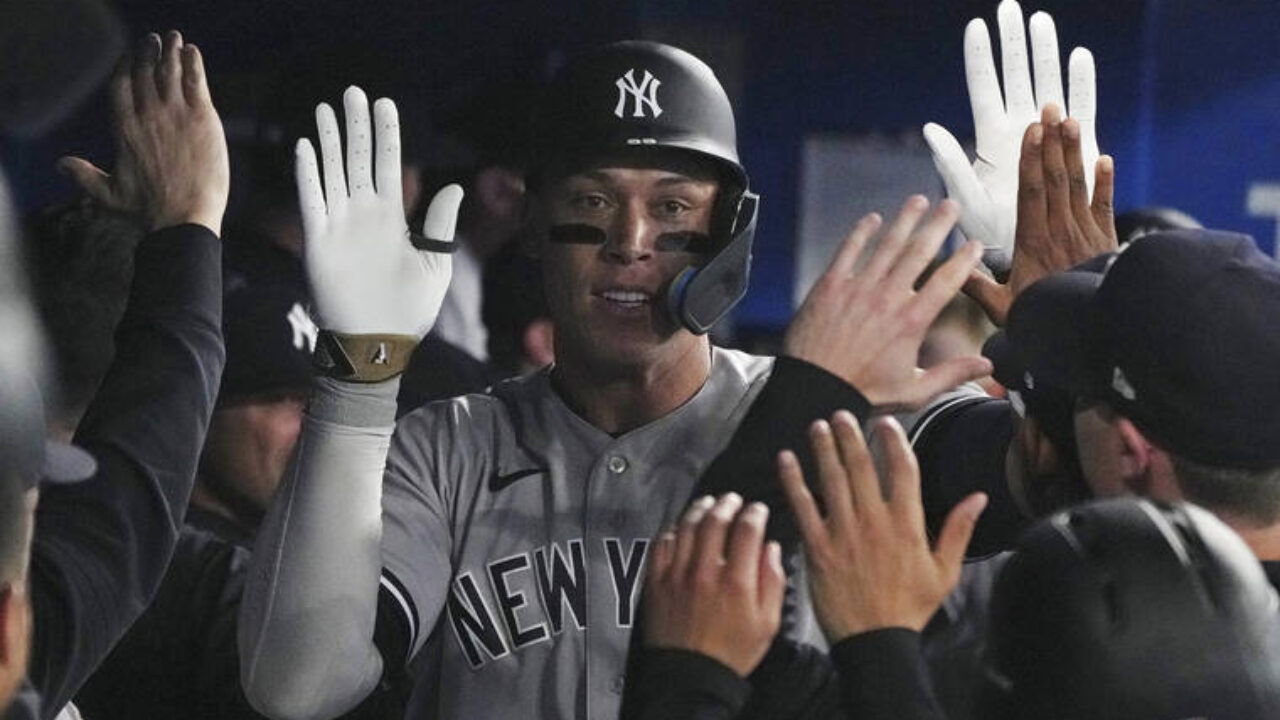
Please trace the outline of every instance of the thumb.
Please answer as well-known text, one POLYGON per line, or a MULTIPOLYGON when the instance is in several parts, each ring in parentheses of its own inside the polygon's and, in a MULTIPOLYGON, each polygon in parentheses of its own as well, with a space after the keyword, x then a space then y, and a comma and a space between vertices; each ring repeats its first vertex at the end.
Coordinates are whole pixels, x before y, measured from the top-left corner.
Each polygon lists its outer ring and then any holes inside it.
POLYGON ((953 586, 959 579, 961 566, 968 545, 972 537, 978 519, 987 506, 988 498, 984 493, 974 493, 955 506, 948 515, 941 530, 934 554, 935 562, 943 572, 949 586, 953 586))
POLYGON ((455 234, 458 214, 464 194, 463 190, 458 184, 450 184, 439 190, 432 199, 427 210, 423 227, 423 235, 430 240, 447 243, 453 242, 455 234))
POLYGON ((69 177, 84 192, 96 201, 111 207, 116 207, 111 187, 111 176, 90 162, 81 158, 73 157, 63 157, 57 163, 57 167, 60 172, 69 177))
POLYGON ((1000 327, 1004 326, 1011 302, 1008 287, 1000 283, 977 268, 974 268, 962 287, 962 291, 977 303, 993 323, 1000 327))
POLYGON ((965 383, 991 374, 992 368, 991 361, 979 354, 952 359, 930 368, 919 375, 914 392, 913 403, 922 403, 935 396, 965 383))

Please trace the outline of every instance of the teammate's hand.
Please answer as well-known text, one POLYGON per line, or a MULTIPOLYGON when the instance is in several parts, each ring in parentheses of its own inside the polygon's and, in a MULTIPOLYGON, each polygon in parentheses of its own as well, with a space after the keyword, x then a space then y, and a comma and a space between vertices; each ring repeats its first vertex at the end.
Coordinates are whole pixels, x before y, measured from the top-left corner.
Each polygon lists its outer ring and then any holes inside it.
MULTIPOLYGON (((315 302, 317 321, 323 329, 346 334, 392 334, 425 336, 435 322, 451 276, 451 255, 441 251, 416 249, 411 240, 402 200, 399 122, 395 104, 385 97, 373 103, 371 132, 369 104, 362 89, 350 86, 343 95, 347 140, 345 170, 337 120, 332 107, 322 102, 315 111, 324 169, 323 188, 314 150, 309 140, 299 139, 296 149, 296 175, 305 241, 305 263, 315 302)), ((463 192, 458 185, 448 185, 435 195, 427 212, 422 234, 429 240, 452 242, 463 192)))
POLYGON ((969 380, 991 374, 990 362, 980 356, 956 358, 924 371, 915 367, 921 345, 930 324, 961 287, 981 255, 981 244, 972 241, 953 254, 918 292, 912 287, 937 253, 960 213, 955 201, 944 200, 928 219, 920 223, 929 206, 926 197, 912 196, 864 262, 858 260, 866 243, 882 224, 877 214, 863 217, 837 251, 828 269, 813 287, 789 327, 784 340, 784 354, 810 362, 849 382, 880 411, 917 407, 935 395, 969 380))
POLYGON ((1095 128, 1096 104, 1095 66, 1091 52, 1082 48, 1073 49, 1068 63, 1070 106, 1064 100, 1056 31, 1052 18, 1045 12, 1034 13, 1029 22, 1032 56, 1029 66, 1021 6, 1013 0, 1003 0, 998 9, 1004 91, 998 83, 987 26, 980 18, 970 21, 965 34, 965 67, 973 117, 977 156, 972 165, 954 136, 938 124, 928 123, 923 134, 932 152, 934 163, 951 197, 959 201, 964 209, 959 225, 969 239, 981 240, 987 248, 986 263, 1001 274, 1007 270, 1014 244, 1019 151, 1025 129, 1037 119, 1038 112, 1051 102, 1067 109, 1080 125, 1085 168, 1093 168, 1098 156, 1095 128), (1033 94, 1032 67, 1036 81, 1033 94))
POLYGON ((995 324, 1003 326, 1013 301, 1024 289, 1043 277, 1069 268, 1097 255, 1115 250, 1118 245, 1113 213, 1114 165, 1110 156, 1100 157, 1095 166, 1092 201, 1089 195, 1079 123, 1072 118, 1061 122, 1058 107, 1049 104, 1042 113, 1042 122, 1031 125, 1024 135, 1019 169, 1017 222, 1011 270, 1007 283, 1002 284, 976 269, 963 289, 980 305, 995 324))
POLYGON ((675 532, 664 533, 654 544, 647 572, 643 606, 645 645, 694 651, 711 657, 745 677, 760 663, 780 626, 785 580, 778 543, 763 541, 769 509, 756 502, 741 510, 742 498, 730 492, 715 502, 708 496, 692 503, 675 532))
POLYGON ((783 450, 778 459, 779 475, 803 535, 815 612, 827 638, 832 645, 851 635, 882 628, 903 627, 920 631, 959 580, 962 560, 977 519, 986 505, 986 496, 979 493, 966 498, 950 512, 941 532, 936 550, 931 552, 926 535, 917 462, 901 426, 890 417, 877 420, 876 432, 887 463, 887 482, 882 484, 857 422, 851 414, 840 410, 829 423, 819 420, 811 427, 811 443, 817 464, 827 517, 820 515, 793 452, 783 450))
POLYGON ((82 158, 64 157, 58 164, 89 196, 108 207, 140 216, 152 230, 184 223, 199 223, 219 234, 229 192, 228 152, 222 125, 212 103, 200 51, 175 31, 169 31, 162 42, 157 34, 148 34, 132 57, 122 61, 111 83, 118 154, 115 170, 110 175, 82 158))

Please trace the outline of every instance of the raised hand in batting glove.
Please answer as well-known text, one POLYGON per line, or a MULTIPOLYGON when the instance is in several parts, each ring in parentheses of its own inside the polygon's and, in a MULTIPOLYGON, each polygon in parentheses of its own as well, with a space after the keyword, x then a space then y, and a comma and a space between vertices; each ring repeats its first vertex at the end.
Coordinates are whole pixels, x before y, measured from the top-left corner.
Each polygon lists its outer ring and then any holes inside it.
POLYGON ((928 123, 923 132, 949 196, 959 201, 964 209, 959 224, 966 237, 984 242, 986 264, 999 275, 1008 271, 1013 249, 1017 207, 1018 161, 1024 132, 1050 102, 1064 108, 1079 123, 1084 164, 1090 191, 1092 187, 1092 169, 1099 156, 1095 129, 1096 103, 1095 69, 1092 54, 1084 48, 1073 49, 1068 64, 1070 104, 1064 102, 1056 29, 1050 15, 1039 11, 1030 18, 1031 63, 1028 58, 1021 6, 1014 0, 1003 0, 998 9, 1004 93, 998 81, 987 26, 980 18, 970 21, 965 34, 965 66, 974 124, 977 156, 972 165, 955 137, 940 125, 928 123))
POLYGON ((327 334, 317 347, 318 362, 324 370, 326 361, 336 364, 331 374, 341 378, 368 381, 386 379, 402 369, 414 344, 432 329, 451 278, 451 247, 463 191, 458 185, 446 186, 431 200, 420 239, 411 236, 402 201, 399 122, 395 104, 385 97, 373 103, 371 124, 369 103, 363 91, 352 86, 343 94, 346 132, 345 168, 337 119, 331 106, 322 102, 315 111, 324 172, 322 181, 314 150, 309 140, 299 139, 296 150, 296 174, 305 240, 305 263, 312 290, 317 321, 327 334))
POLYGON ((1041 122, 1032 124, 1025 133, 1019 165, 1018 206, 1014 248, 1008 282, 1000 283, 975 268, 964 289, 983 309, 996 325, 1003 326, 1014 299, 1027 287, 1044 277, 1067 269, 1098 255, 1118 249, 1117 234, 1113 215, 1114 163, 1108 155, 1100 157, 1092 174, 1084 167, 1081 128, 1074 119, 1061 120, 1059 108, 1051 104, 1044 109, 1041 122), (1092 198, 1087 190, 1090 178, 1094 178, 1092 198))
POLYGON ((122 61, 112 81, 111 92, 119 157, 111 175, 82 158, 64 157, 58 166, 95 200, 111 208, 139 216, 153 230, 185 223, 201 224, 219 234, 229 192, 229 168, 227 147, 222 125, 212 103, 200 51, 175 31, 169 31, 163 40, 156 34, 148 34, 132 56, 122 61))

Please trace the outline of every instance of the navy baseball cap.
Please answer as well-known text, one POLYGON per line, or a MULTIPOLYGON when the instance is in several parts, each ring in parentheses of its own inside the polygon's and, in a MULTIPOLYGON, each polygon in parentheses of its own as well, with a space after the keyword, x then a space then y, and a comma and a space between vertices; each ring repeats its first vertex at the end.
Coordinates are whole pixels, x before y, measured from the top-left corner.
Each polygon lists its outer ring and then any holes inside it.
POLYGON ((232 274, 224 299, 223 329, 227 358, 219 394, 219 405, 238 398, 280 391, 305 391, 311 387, 314 379, 311 357, 318 331, 306 309, 307 297, 303 289, 291 283, 250 281, 246 276, 232 274))
POLYGON ((1259 469, 1280 465, 1280 381, 1276 369, 1280 364, 1280 265, 1261 253, 1248 235, 1201 229, 1163 231, 1137 239, 1117 253, 1108 254, 1033 284, 1018 297, 1011 308, 1006 330, 1028 379, 1064 388, 1075 396, 1104 401, 1131 420, 1161 446, 1191 460, 1217 467, 1259 469))

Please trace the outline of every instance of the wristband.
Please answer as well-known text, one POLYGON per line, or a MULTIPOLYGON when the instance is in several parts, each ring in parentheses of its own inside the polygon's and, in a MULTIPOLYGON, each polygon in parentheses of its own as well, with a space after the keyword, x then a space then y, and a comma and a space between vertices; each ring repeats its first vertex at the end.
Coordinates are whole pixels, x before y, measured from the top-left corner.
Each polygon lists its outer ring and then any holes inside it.
POLYGON ((321 374, 339 380, 361 383, 377 383, 396 377, 405 371, 414 350, 420 341, 415 335, 383 334, 343 334, 321 329, 318 335, 312 363, 321 374))

